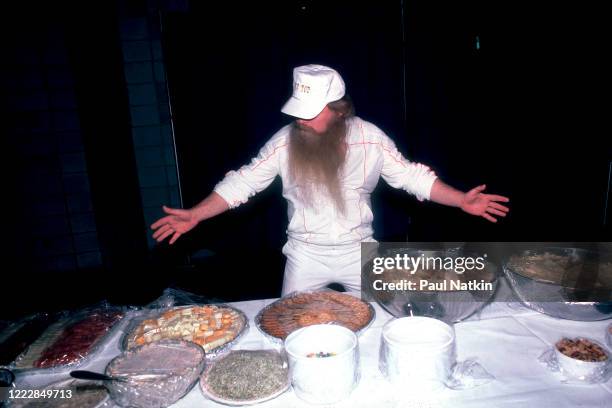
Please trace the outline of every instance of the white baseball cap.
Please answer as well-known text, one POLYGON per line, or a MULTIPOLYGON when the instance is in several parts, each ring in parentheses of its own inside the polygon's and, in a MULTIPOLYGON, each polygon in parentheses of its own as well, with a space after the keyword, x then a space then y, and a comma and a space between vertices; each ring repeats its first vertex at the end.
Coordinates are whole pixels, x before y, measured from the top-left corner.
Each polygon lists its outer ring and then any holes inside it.
POLYGON ((281 112, 299 118, 308 120, 317 116, 324 108, 329 103, 341 99, 345 94, 345 84, 338 72, 331 68, 320 65, 311 64, 294 68, 293 73, 293 94, 281 109, 281 112))

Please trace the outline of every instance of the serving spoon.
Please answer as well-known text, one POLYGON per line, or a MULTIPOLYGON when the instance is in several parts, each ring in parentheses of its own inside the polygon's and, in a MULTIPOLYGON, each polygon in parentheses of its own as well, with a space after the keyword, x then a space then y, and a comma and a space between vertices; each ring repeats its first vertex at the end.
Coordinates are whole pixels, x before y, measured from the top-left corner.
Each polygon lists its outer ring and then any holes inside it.
POLYGON ((70 372, 70 376, 77 379, 99 381, 113 381, 126 382, 131 379, 134 380, 153 380, 158 378, 167 377, 169 374, 138 374, 127 376, 111 376, 101 373, 91 371, 83 370, 76 370, 70 372))
POLYGON ((70 371, 70 376, 77 379, 87 380, 102 381, 117 381, 126 382, 128 377, 123 377, 111 376, 101 373, 91 371, 81 370, 70 371))

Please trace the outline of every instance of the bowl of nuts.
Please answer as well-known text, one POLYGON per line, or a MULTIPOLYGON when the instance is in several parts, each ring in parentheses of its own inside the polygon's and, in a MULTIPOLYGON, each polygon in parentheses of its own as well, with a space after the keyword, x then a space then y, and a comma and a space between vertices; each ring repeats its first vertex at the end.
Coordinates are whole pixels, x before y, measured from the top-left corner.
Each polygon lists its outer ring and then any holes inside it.
POLYGON ((563 338, 555 344, 555 352, 560 369, 568 376, 586 380, 600 376, 605 373, 610 363, 610 354, 604 347, 597 342, 593 340, 585 338, 563 338))

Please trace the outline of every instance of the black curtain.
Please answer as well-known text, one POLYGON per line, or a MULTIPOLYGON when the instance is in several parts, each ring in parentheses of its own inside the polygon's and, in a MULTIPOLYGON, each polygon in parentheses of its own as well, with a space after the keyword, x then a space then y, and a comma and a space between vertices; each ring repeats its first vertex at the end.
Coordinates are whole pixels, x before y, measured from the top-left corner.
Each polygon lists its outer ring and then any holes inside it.
MULTIPOLYGON (((520 3, 500 5, 478 0, 463 2, 428 2, 400 1, 372 3, 310 1, 245 4, 214 4, 194 2, 187 11, 163 13, 163 40, 185 206, 194 205, 207 195, 226 172, 248 162, 275 131, 290 120, 278 110, 290 95, 292 67, 314 62, 333 66, 343 75, 359 115, 387 131, 408 158, 431 165, 442 179, 464 191, 484 183, 490 192, 511 197, 511 215, 496 224, 429 202, 421 203, 381 182, 373 195, 375 238, 386 241, 593 241, 609 239, 609 227, 603 224, 610 158, 609 142, 592 128, 590 107, 581 91, 593 57, 578 45, 588 34, 563 26, 563 18, 570 18, 576 10, 556 8, 550 21, 547 8, 520 3)), ((202 224, 180 244, 183 251, 193 255, 205 247, 234 260, 239 253, 247 261, 239 276, 250 276, 254 285, 262 276, 250 273, 257 268, 269 271, 273 288, 279 288, 283 261, 279 251, 285 241, 286 209, 279 180, 244 206, 202 224)), ((218 264, 222 270, 232 263, 223 261, 218 264)))

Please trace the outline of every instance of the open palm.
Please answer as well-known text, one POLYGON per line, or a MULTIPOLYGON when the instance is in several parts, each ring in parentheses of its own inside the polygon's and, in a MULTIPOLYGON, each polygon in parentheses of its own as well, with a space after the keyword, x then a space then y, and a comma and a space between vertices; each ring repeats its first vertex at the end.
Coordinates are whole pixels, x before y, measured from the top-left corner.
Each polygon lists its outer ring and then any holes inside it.
POLYGON ((161 242, 169 236, 172 235, 169 244, 173 244, 179 237, 194 228, 198 223, 194 216, 192 211, 188 210, 171 208, 163 206, 163 211, 168 215, 161 218, 151 225, 151 229, 155 230, 153 237, 157 242, 161 242))
POLYGON ((493 216, 505 217, 509 210, 509 208, 499 203, 502 202, 509 202, 509 198, 499 195, 489 194, 485 194, 482 192, 486 189, 486 185, 480 185, 467 192, 465 195, 461 205, 462 210, 472 215, 481 216, 491 222, 497 222, 497 219, 493 216))

